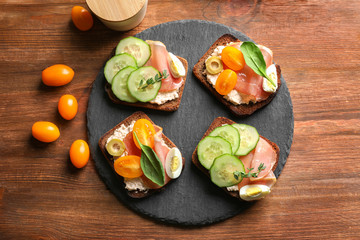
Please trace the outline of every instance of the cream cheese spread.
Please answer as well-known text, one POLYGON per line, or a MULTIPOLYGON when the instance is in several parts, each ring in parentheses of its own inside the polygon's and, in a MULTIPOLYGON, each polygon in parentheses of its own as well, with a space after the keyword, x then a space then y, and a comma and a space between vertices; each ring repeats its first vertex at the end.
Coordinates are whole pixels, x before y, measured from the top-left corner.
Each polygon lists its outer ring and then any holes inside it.
POLYGON ((172 91, 166 92, 158 92, 157 96, 152 100, 151 99, 150 103, 155 104, 156 104, 160 105, 165 103, 165 102, 173 100, 178 98, 179 96, 179 89, 177 89, 172 91))

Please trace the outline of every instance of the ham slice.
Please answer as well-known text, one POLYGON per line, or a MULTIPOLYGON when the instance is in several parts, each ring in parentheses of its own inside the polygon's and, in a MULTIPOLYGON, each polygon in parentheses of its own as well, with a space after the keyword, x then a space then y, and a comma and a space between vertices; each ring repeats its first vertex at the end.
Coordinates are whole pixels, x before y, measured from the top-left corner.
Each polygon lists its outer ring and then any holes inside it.
MULTIPOLYGON (((236 71, 237 75, 237 82, 234 89, 240 93, 252 96, 252 100, 259 101, 264 100, 272 93, 265 92, 262 87, 263 77, 257 74, 246 64, 243 69, 239 71, 236 71)), ((268 67, 272 64, 273 60, 273 55, 271 50, 259 44, 258 46, 262 53, 264 57, 266 63, 266 67, 268 67)), ((235 43, 230 45, 240 49, 240 44, 242 43, 235 43)))
MULTIPOLYGON (((243 165, 244 163, 245 173, 248 173, 250 168, 251 162, 253 158, 254 154, 254 150, 245 156, 241 156, 238 158, 242 161, 243 165)), ((250 179, 248 178, 244 178, 238 185, 238 189, 242 189, 240 188, 244 186, 250 184, 250 179)))
MULTIPOLYGON (((165 167, 166 157, 170 149, 163 141, 162 138, 162 128, 157 127, 158 129, 158 130, 155 128, 156 133, 154 137, 154 150, 162 164, 165 171, 165 167)), ((167 174, 165 173, 165 184, 166 184, 171 180, 167 174)))
POLYGON ((262 162, 267 167, 259 173, 258 177, 254 178, 244 178, 238 185, 239 190, 240 188, 246 185, 256 184, 265 185, 271 188, 276 182, 276 178, 272 170, 273 167, 276 162, 276 153, 272 147, 267 141, 260 137, 260 138, 255 149, 245 156, 240 156, 239 158, 243 163, 245 168, 245 172, 248 173, 249 169, 253 168, 252 172, 257 172, 259 166, 262 162))
POLYGON ((150 45, 151 49, 151 54, 150 58, 146 64, 144 65, 147 66, 152 66, 162 73, 165 69, 168 75, 168 77, 167 78, 162 80, 162 84, 160 89, 159 92, 167 92, 175 90, 181 87, 183 83, 183 78, 174 78, 171 73, 170 71, 169 60, 169 54, 167 50, 165 45, 162 42, 156 41, 147 40, 147 43, 150 45))
POLYGON ((255 149, 254 156, 251 162, 251 168, 253 168, 253 171, 257 171, 261 163, 265 164, 265 169, 259 173, 259 175, 255 178, 250 178, 250 181, 254 181, 259 180, 264 178, 271 172, 273 167, 276 162, 276 153, 273 148, 267 141, 260 137, 260 138, 257 145, 255 149))
POLYGON ((127 155, 132 155, 141 156, 141 150, 136 146, 134 141, 133 138, 133 134, 131 130, 126 136, 123 141, 125 145, 127 153, 127 155))

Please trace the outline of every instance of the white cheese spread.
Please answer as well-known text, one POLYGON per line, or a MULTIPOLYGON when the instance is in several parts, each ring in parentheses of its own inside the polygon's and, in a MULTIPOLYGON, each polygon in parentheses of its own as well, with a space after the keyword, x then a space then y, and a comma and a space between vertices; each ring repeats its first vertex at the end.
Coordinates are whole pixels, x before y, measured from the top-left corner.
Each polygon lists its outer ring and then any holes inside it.
POLYGON ((165 103, 165 102, 173 100, 179 97, 178 89, 175 90, 167 92, 158 92, 157 96, 152 100, 151 99, 150 103, 155 104, 156 104, 160 105, 165 103))
MULTIPOLYGON (((135 123, 135 120, 131 122, 129 126, 125 126, 125 124, 123 124, 118 128, 116 129, 112 135, 108 138, 106 143, 107 143, 112 139, 116 138, 122 140, 126 137, 126 135, 132 131, 135 123)), ((148 190, 147 186, 144 184, 141 178, 135 178, 131 179, 124 179, 125 187, 127 190, 132 191, 137 190, 141 191, 145 191, 148 190)), ((125 150, 123 154, 119 157, 122 157, 128 155, 127 151, 125 150)))
POLYGON ((230 191, 239 191, 238 185, 234 185, 234 186, 227 187, 227 190, 230 191))

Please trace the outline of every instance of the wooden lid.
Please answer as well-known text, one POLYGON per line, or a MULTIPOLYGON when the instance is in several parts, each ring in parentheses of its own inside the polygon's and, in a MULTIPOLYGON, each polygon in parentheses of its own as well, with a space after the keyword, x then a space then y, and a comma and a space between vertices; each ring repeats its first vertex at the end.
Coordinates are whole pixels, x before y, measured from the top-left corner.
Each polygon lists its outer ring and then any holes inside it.
POLYGON ((132 17, 140 11, 144 6, 147 0, 86 0, 86 2, 89 7, 94 14, 103 19, 109 21, 123 21, 128 19, 132 17))

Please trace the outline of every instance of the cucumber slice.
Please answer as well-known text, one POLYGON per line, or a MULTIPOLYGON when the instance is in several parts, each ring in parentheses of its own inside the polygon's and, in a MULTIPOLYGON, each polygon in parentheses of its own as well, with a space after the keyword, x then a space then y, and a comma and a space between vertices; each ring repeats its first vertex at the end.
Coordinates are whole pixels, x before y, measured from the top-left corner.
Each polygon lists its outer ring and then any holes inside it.
POLYGON ((230 125, 224 125, 220 127, 218 127, 212 131, 209 135, 210 136, 218 136, 223 138, 228 141, 231 145, 233 154, 238 150, 240 143, 240 137, 239 132, 237 129, 230 125))
POLYGON ((243 164, 241 160, 234 156, 230 154, 223 154, 215 159, 213 164, 211 167, 210 172, 210 176, 213 183, 220 187, 229 187, 234 185, 237 184, 243 180, 241 178, 237 179, 235 178, 233 173, 236 171, 245 172, 245 169, 243 164))
POLYGON ((107 81, 111 84, 112 84, 112 80, 115 75, 122 69, 128 66, 131 66, 137 68, 137 64, 135 58, 129 54, 125 53, 117 55, 116 55, 107 61, 104 68, 104 74, 107 81))
POLYGON ((223 154, 227 153, 231 154, 232 152, 231 148, 231 144, 223 138, 219 137, 217 137, 207 136, 199 142, 197 152, 199 161, 206 169, 210 169, 213 163, 215 158, 223 154))
POLYGON ((143 102, 147 102, 155 98, 156 97, 161 86, 161 80, 160 82, 156 82, 143 89, 139 87, 141 82, 146 83, 147 80, 151 78, 155 79, 156 74, 160 75, 159 71, 153 67, 149 66, 145 66, 138 69, 132 72, 129 76, 127 82, 127 86, 129 91, 131 95, 139 101, 143 102))
POLYGON ((130 36, 121 40, 118 44, 116 48, 116 54, 125 53, 131 54, 136 60, 139 67, 143 66, 148 60, 150 58, 151 54, 151 50, 150 46, 146 42, 141 39, 134 37, 130 36))
POLYGON ((112 81, 112 90, 115 96, 121 100, 124 101, 132 103, 137 102, 137 98, 136 100, 130 93, 127 87, 127 81, 130 74, 132 72, 136 70, 136 68, 131 66, 128 66, 119 71, 114 77, 112 81))
POLYGON ((259 134, 255 128, 249 125, 243 124, 233 124, 232 126, 236 128, 239 132, 241 140, 240 145, 238 149, 235 154, 235 155, 240 156, 244 156, 251 152, 256 146, 259 140, 259 134))

